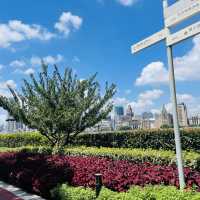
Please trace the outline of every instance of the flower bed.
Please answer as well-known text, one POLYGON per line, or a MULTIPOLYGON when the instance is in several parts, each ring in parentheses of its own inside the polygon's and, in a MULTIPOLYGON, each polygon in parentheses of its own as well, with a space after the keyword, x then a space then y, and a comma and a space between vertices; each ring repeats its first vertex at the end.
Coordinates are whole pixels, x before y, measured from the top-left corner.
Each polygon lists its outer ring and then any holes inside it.
MULTIPOLYGON (((95 187, 95 180, 94 173, 101 173, 103 176, 103 182, 104 186, 112 190, 117 191, 124 191, 129 190, 130 186, 135 185, 144 186, 150 184, 154 185, 158 185, 162 184, 167 185, 179 186, 177 169, 176 166, 165 166, 155 165, 148 163, 138 164, 134 164, 128 161, 113 161, 109 159, 93 157, 87 157, 75 156, 73 157, 65 156, 65 161, 66 159, 74 171, 74 176, 72 180, 72 185, 75 186, 95 187)), ((196 184, 198 190, 200 190, 200 172, 194 171, 188 168, 184 169, 186 180, 187 186, 191 187, 196 184)))
MULTIPOLYGON (((162 166, 149 163, 137 164, 124 160, 118 160, 114 161, 111 159, 107 158, 75 156, 52 156, 40 154, 17 152, 19 153, 0 153, 0 179, 9 182, 27 190, 32 191, 44 197, 49 197, 49 191, 59 183, 67 182, 73 186, 81 186, 93 188, 95 187, 95 173, 101 173, 103 176, 103 185, 108 188, 114 191, 127 191, 131 186, 136 185, 144 187, 146 185, 172 185, 178 187, 178 178, 176 166, 162 166)), ((187 187, 191 188, 195 186, 198 191, 200 191, 200 172, 192 170, 189 167, 184 169, 186 179, 187 187)))
POLYGON ((73 176, 73 172, 70 167, 66 159, 63 160, 62 158, 58 157, 46 156, 38 154, 24 153, 0 153, 0 179, 4 181, 12 184, 24 189, 29 192, 33 192, 38 194, 44 197, 49 198, 50 194, 49 191, 53 188, 59 183, 70 182, 73 176))

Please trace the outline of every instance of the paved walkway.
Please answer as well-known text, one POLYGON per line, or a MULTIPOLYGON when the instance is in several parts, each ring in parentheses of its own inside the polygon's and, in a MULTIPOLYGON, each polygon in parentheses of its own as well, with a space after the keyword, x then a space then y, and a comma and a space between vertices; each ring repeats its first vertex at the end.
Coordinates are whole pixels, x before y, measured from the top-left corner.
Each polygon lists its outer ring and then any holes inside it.
POLYGON ((0 200, 46 200, 36 195, 32 195, 25 192, 20 189, 15 187, 11 185, 9 185, 1 181, 0 182, 0 200))

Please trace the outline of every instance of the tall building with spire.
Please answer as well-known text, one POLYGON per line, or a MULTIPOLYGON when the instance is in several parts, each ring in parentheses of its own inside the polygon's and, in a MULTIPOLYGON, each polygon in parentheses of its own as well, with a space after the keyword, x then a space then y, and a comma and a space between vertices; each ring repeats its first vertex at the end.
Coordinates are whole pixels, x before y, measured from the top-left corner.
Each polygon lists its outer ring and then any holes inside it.
POLYGON ((156 128, 159 128, 163 126, 163 125, 172 126, 173 124, 173 118, 171 114, 167 112, 166 107, 165 109, 165 105, 163 105, 162 109, 160 114, 156 115, 156 119, 155 124, 156 128))
POLYGON ((126 116, 131 119, 134 117, 134 113, 132 108, 131 105, 128 105, 126 112, 126 116))

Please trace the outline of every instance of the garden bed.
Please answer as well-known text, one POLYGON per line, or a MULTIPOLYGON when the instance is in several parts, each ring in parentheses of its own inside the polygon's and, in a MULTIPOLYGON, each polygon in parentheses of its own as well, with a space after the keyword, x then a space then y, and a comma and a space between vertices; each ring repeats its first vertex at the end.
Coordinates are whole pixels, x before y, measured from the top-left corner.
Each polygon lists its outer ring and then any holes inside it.
MULTIPOLYGON (((59 183, 63 183, 67 182, 72 186, 80 186, 94 188, 95 186, 95 173, 101 173, 103 177, 103 185, 107 188, 117 192, 128 191, 131 186, 135 185, 143 187, 150 184, 153 185, 169 185, 178 187, 179 184, 177 170, 175 165, 168 166, 164 166, 147 163, 135 164, 125 160, 113 160, 108 158, 104 158, 83 156, 55 156, 32 153, 13 152, 11 153, 0 153, 0 179, 25 189, 30 192, 30 191, 49 198, 50 194, 50 190, 54 188, 59 183)), ((200 191, 200 172, 193 170, 189 168, 185 168, 184 170, 187 186, 189 188, 194 188, 198 191, 200 191)))

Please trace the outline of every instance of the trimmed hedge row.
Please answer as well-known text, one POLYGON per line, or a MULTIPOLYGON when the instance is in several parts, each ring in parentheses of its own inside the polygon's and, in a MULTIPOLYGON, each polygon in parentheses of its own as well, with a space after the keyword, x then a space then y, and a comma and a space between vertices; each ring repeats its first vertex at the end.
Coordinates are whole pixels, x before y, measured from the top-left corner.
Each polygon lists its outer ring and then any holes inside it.
POLYGON ((57 187, 53 190, 51 191, 53 199, 56 200, 110 200, 196 200, 200 199, 200 193, 199 193, 192 191, 187 191, 183 192, 179 190, 178 191, 175 187, 157 186, 150 186, 143 188, 139 187, 135 187, 131 188, 128 192, 119 192, 121 193, 111 191, 111 190, 104 188, 103 187, 98 198, 95 198, 95 193, 92 189, 80 187, 72 187, 68 186, 65 184, 62 185, 57 187))
POLYGON ((0 147, 6 147, 13 148, 18 147, 31 145, 32 146, 48 145, 49 143, 47 139, 39 133, 37 132, 18 132, 20 133, 4 134, 0 134, 0 147))
MULTIPOLYGON (((120 148, 147 148, 169 150, 175 150, 174 134, 172 129, 167 129, 163 130, 146 130, 128 131, 124 131, 106 132, 94 134, 82 134, 73 139, 71 143, 72 145, 81 146, 113 147, 120 148)), ((0 134, 0 147, 17 147, 30 145, 34 146, 45 145, 49 144, 47 139, 43 136, 37 132, 29 133, 5 134, 0 134)), ((187 150, 200 151, 200 129, 185 129, 181 131, 182 141, 182 146, 183 150, 187 150)))
MULTIPOLYGON (((65 155, 74 156, 92 156, 112 159, 115 160, 125 160, 130 161, 134 163, 139 163, 137 164, 148 162, 153 164, 164 165, 171 165, 176 164, 176 156, 174 152, 172 151, 159 150, 147 149, 141 149, 119 148, 109 148, 103 147, 99 148, 93 147, 86 147, 83 146, 79 147, 69 147, 64 150, 65 155)), ((43 146, 35 147, 37 146, 25 146, 27 147, 9 148, 0 148, 0 152, 21 152, 34 153, 51 154, 53 150, 49 147, 43 146)), ((184 166, 186 167, 190 167, 191 169, 200 170, 200 153, 184 151, 184 166)))
MULTIPOLYGON (((84 134, 80 135, 73 140, 73 145, 84 146, 110 147, 125 148, 147 148, 158 149, 171 150, 175 150, 175 145, 174 134, 173 129, 162 129, 164 130, 156 129, 151 129, 149 130, 124 131, 107 132, 96 134, 84 134)), ((185 129, 181 131, 182 145, 183 150, 189 150, 200 151, 200 129, 185 129)))

